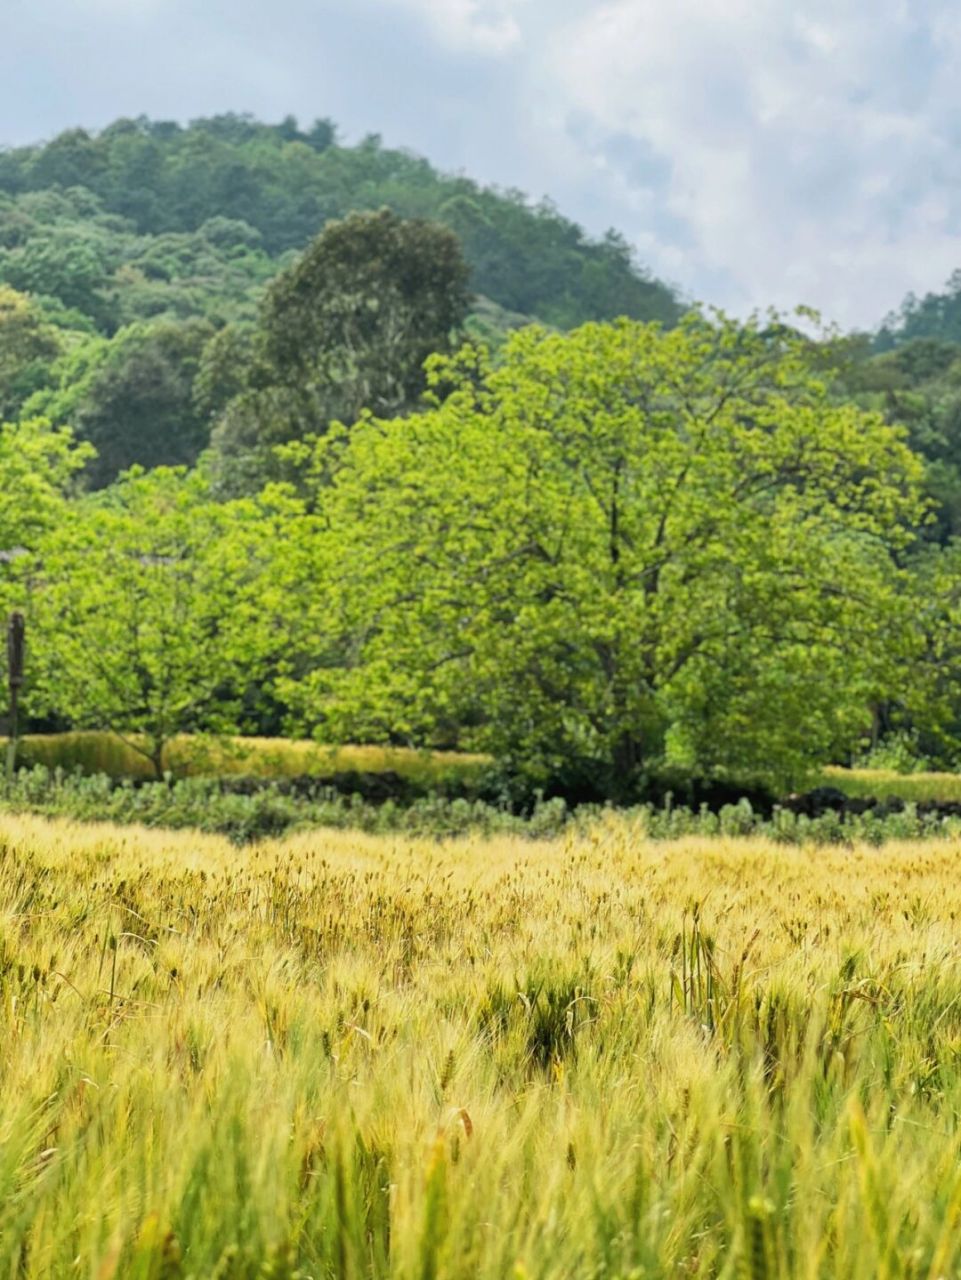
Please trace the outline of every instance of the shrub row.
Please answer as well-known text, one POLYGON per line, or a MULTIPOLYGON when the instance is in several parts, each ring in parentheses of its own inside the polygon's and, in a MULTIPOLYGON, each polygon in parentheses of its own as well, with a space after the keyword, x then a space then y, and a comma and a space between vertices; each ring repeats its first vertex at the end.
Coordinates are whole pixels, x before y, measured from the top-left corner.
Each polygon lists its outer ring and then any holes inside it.
POLYGON ((190 778, 147 783, 112 779, 105 775, 90 776, 37 766, 0 783, 0 809, 74 819, 222 833, 238 843, 298 830, 329 827, 377 833, 394 832, 441 838, 471 832, 487 835, 510 834, 536 838, 552 837, 567 829, 583 830, 612 817, 636 827, 639 836, 666 841, 687 836, 730 836, 761 835, 786 843, 844 843, 858 841, 880 844, 887 840, 961 836, 961 816, 906 804, 898 812, 879 808, 856 812, 826 809, 814 815, 777 806, 770 815, 753 807, 747 798, 712 811, 706 804, 697 809, 672 804, 670 796, 660 808, 650 804, 615 810, 597 805, 570 807, 562 798, 538 799, 526 813, 514 813, 506 802, 494 803, 479 799, 421 796, 403 804, 392 798, 380 802, 356 792, 348 796, 313 779, 309 782, 190 778))

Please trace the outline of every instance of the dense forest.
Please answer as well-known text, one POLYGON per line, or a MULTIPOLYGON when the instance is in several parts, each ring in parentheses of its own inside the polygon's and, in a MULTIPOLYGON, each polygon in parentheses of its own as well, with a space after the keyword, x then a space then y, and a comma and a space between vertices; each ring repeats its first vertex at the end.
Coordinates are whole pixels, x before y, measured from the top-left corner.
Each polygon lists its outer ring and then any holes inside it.
POLYGON ((0 302, 4 350, 19 343, 16 372, 4 378, 0 409, 7 417, 23 408, 69 424, 99 451, 88 478, 104 484, 129 465, 192 464, 209 440, 213 404, 202 373, 204 352, 215 359, 255 323, 264 288, 327 223, 352 212, 388 208, 404 218, 428 219, 455 232, 471 270, 472 303, 466 330, 494 343, 531 317, 561 329, 621 315, 673 323, 681 312, 673 291, 641 272, 626 242, 613 231, 595 243, 547 202, 534 206, 520 192, 485 189, 468 179, 439 174, 423 158, 384 148, 374 136, 353 147, 338 146, 334 126, 322 120, 303 133, 291 118, 274 127, 229 114, 182 127, 144 119, 119 121, 95 136, 73 129, 43 146, 0 151, 0 282, 32 299, 29 308, 6 293, 0 302))
POLYGON ((331 122, 265 124, 230 114, 184 126, 140 118, 0 153, 0 540, 3 604, 26 611, 31 641, 27 711, 34 727, 102 727, 135 738, 159 769, 164 746, 178 731, 282 733, 488 751, 515 773, 632 797, 661 769, 794 786, 813 765, 862 755, 955 764, 961 751, 956 628, 961 575, 961 276, 864 333, 839 335, 790 318, 739 322, 688 305, 648 274, 615 231, 596 241, 549 204, 438 172, 425 160, 370 139, 343 147, 331 122))

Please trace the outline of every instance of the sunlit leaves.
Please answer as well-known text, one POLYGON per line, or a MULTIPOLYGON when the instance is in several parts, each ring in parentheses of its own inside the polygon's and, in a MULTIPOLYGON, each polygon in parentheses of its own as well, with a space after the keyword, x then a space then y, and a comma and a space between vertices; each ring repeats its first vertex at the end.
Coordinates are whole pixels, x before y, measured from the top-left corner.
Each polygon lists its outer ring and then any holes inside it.
POLYGON ((590 325, 565 338, 532 328, 512 337, 501 365, 488 371, 469 358, 434 362, 439 407, 412 419, 359 424, 345 446, 319 445, 313 459, 300 458, 315 513, 292 523, 290 537, 305 549, 301 571, 313 578, 315 608, 297 643, 314 647, 313 671, 287 690, 306 720, 328 733, 463 740, 550 770, 573 758, 590 758, 611 771, 613 787, 674 750, 694 768, 743 770, 782 780, 856 732, 871 693, 901 649, 904 624, 892 554, 918 519, 919 465, 896 432, 876 416, 830 404, 805 342, 780 323, 746 325, 695 316, 673 333, 638 324, 590 325))

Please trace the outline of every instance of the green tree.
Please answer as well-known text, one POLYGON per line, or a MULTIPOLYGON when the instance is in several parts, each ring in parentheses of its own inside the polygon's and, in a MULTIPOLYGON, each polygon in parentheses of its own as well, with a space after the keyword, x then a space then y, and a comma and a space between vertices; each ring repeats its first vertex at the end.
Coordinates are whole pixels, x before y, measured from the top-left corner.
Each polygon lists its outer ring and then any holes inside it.
POLYGON ((57 712, 78 726, 112 731, 150 760, 158 777, 162 775, 165 745, 178 733, 202 730, 226 732, 238 727, 245 681, 255 678, 256 605, 247 590, 258 540, 259 515, 251 505, 212 503, 200 478, 170 469, 129 475, 111 489, 75 507, 72 518, 48 533, 23 578, 35 671, 30 708, 57 712))
POLYGON ((455 236, 444 227, 416 219, 403 219, 386 209, 374 214, 358 214, 328 225, 291 269, 280 274, 268 289, 263 316, 264 357, 278 381, 316 389, 333 411, 328 415, 350 422, 365 408, 381 415, 402 411, 415 403, 425 388, 424 363, 429 355, 449 349, 452 338, 464 323, 469 302, 468 269, 455 236))
POLYGON ((876 346, 884 351, 915 340, 929 338, 961 344, 961 270, 956 270, 947 281, 942 293, 929 293, 921 300, 911 293, 905 298, 899 311, 888 316, 877 335, 876 346))
POLYGON ((30 182, 39 186, 60 186, 65 188, 86 185, 103 170, 103 157, 94 139, 83 129, 75 128, 62 133, 36 152, 30 167, 30 182))
POLYGON ((937 337, 916 337, 881 355, 872 354, 869 345, 850 338, 840 344, 847 348, 840 374, 839 395, 883 413, 887 420, 907 428, 910 446, 926 460, 925 491, 932 503, 933 517, 923 527, 924 540, 944 543, 961 532, 961 346, 937 337))
POLYGON ((225 480, 241 465, 264 477, 275 444, 324 431, 331 420, 354 421, 365 408, 386 416, 411 410, 426 389, 424 363, 431 354, 449 351, 467 315, 467 270, 456 237, 445 228, 418 220, 405 220, 386 210, 376 214, 358 214, 327 226, 301 258, 271 284, 265 300, 259 339, 259 360, 248 391, 223 414, 211 438, 225 480))
MULTIPOLYGON (((70 515, 69 501, 76 477, 92 451, 89 446, 76 444, 69 430, 55 428, 41 418, 0 425, 0 613, 21 606, 23 601, 23 576, 41 542, 53 530, 67 523, 70 515)), ((5 646, 0 646, 0 669, 5 669, 6 655, 5 646)))
POLYGON ((352 736, 476 744, 540 772, 590 768, 612 794, 628 793, 644 772, 669 760, 697 771, 749 774, 782 783, 855 736, 906 641, 892 550, 905 542, 904 523, 918 520, 920 463, 881 417, 833 404, 811 365, 810 343, 779 323, 747 325, 693 316, 672 333, 639 324, 589 325, 566 337, 529 329, 512 337, 494 371, 470 353, 433 363, 434 384, 454 390, 434 410, 399 421, 373 420, 298 451, 304 482, 316 495, 290 529, 283 568, 304 608, 291 631, 288 695, 306 722, 335 741, 352 736))
POLYGON ((196 410, 206 421, 212 421, 224 410, 231 400, 242 394, 247 388, 250 364, 253 358, 253 330, 249 327, 231 323, 214 334, 204 346, 193 383, 193 399, 196 410))
POLYGON ((44 234, 31 237, 23 246, 9 251, 0 249, 0 277, 19 291, 54 298, 68 308, 73 307, 95 318, 101 324, 109 324, 113 314, 112 302, 108 295, 110 281, 109 266, 101 238, 87 233, 86 229, 53 227, 45 230, 44 234))
MULTIPOLYGON (((45 145, 0 152, 0 190, 27 199, 35 192, 94 193, 104 212, 132 220, 124 230, 143 236, 196 232, 206 221, 222 217, 247 223, 259 233, 269 256, 300 250, 332 219, 387 206, 400 216, 441 222, 460 236, 477 291, 505 309, 561 327, 619 316, 676 323, 682 309, 672 290, 643 271, 623 239, 611 233, 595 241, 546 201, 534 206, 521 192, 483 188, 466 177, 440 174, 422 157, 384 147, 375 134, 350 147, 339 145, 331 121, 319 121, 303 132, 291 118, 271 126, 242 115, 226 114, 182 127, 170 122, 123 118, 93 136, 74 131, 45 145)), ((65 270, 44 265, 42 274, 61 281, 65 270)), ((82 231, 73 227, 69 239, 83 239, 82 231)), ((136 318, 128 311, 120 313, 120 321, 136 318)), ((78 281, 67 281, 75 298, 78 281)))
POLYGON ((204 461, 205 469, 214 481, 218 494, 225 497, 256 493, 269 481, 282 478, 285 474, 280 447, 302 438, 312 436, 326 428, 325 419, 319 419, 309 398, 293 387, 269 386, 264 388, 248 389, 232 398, 218 416, 211 431, 211 447, 204 461))
POLYGON ((60 350, 56 334, 44 321, 41 314, 28 297, 0 284, 0 422, 14 418, 32 391, 47 378, 50 366, 60 350))
POLYGON ((87 467, 87 479, 92 487, 103 487, 130 466, 173 466, 195 462, 208 440, 209 425, 205 414, 194 400, 193 385, 202 353, 213 332, 211 326, 200 319, 181 323, 163 321, 129 326, 109 340, 93 336, 66 356, 57 371, 60 386, 32 398, 29 407, 71 427, 97 450, 87 467))
POLYGON ((68 499, 72 492, 75 479, 93 452, 88 445, 77 443, 69 430, 56 428, 43 418, 0 425, 0 552, 8 566, 20 551, 35 549, 39 538, 68 519, 68 499))
POLYGON ((912 621, 912 648, 887 690, 887 698, 877 707, 878 736, 895 735, 906 744, 911 744, 918 759, 937 762, 941 767, 956 768, 961 758, 961 541, 955 539, 944 545, 924 545, 912 558, 905 592, 912 621))

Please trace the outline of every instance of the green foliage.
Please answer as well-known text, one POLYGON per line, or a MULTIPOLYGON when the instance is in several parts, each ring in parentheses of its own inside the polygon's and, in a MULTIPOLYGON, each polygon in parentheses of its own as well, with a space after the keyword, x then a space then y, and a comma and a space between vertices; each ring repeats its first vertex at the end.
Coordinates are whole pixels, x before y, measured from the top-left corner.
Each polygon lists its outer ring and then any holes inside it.
POLYGON ((0 416, 13 417, 22 411, 68 425, 97 446, 98 457, 86 477, 95 486, 109 483, 125 467, 192 464, 208 442, 211 415, 243 384, 235 372, 225 380, 223 357, 215 374, 217 347, 213 351, 205 381, 198 378, 202 349, 223 325, 232 335, 254 319, 265 283, 283 264, 263 251, 258 232, 241 221, 215 215, 193 231, 141 235, 128 220, 106 211, 101 201, 85 188, 0 195, 0 416), (31 290, 30 302, 15 290, 31 290))
MULTIPOLYGON (((360 214, 329 224, 295 264, 274 279, 265 298, 248 388, 228 404, 213 433, 213 461, 222 490, 257 488, 275 472, 274 446, 324 431, 333 419, 353 422, 365 408, 390 417, 413 408, 425 389, 425 362, 431 354, 447 352, 462 326, 468 306, 467 271, 456 237, 447 229, 418 220, 404 220, 387 210, 375 214, 360 214)), ((241 336, 235 333, 210 352, 207 368, 211 381, 223 388, 224 345, 235 356, 241 336)), ((204 382, 199 394, 211 399, 204 382)))
POLYGON ((105 494, 76 507, 70 520, 43 537, 35 557, 22 570, 25 609, 32 638, 31 708, 55 710, 78 726, 112 730, 145 756, 161 775, 164 745, 175 735, 201 726, 219 732, 235 728, 241 714, 243 683, 256 678, 252 607, 245 594, 257 545, 253 508, 209 502, 201 479, 161 468, 147 476, 132 472, 105 494))
MULTIPOLYGON (((346 774, 333 785, 320 777, 309 787, 271 780, 188 777, 135 782, 101 773, 89 775, 36 764, 0 782, 0 811, 225 835, 240 844, 286 833, 324 828, 378 834, 394 833, 443 839, 462 835, 515 836, 540 841, 567 833, 597 837, 615 817, 611 810, 597 805, 570 806, 561 798, 537 799, 522 813, 472 793, 469 778, 464 779, 463 795, 426 790, 403 799, 374 802, 360 790, 350 791, 346 774)), ((615 819, 639 839, 674 841, 688 838, 756 836, 784 845, 809 846, 849 845, 859 841, 876 847, 890 841, 957 839, 961 834, 961 818, 932 812, 919 813, 913 799, 899 812, 827 813, 813 818, 778 807, 767 818, 744 800, 712 810, 669 804, 659 808, 649 803, 620 809, 615 819)), ((847 780, 834 771, 829 776, 831 785, 841 784, 852 796, 913 795, 918 802, 948 795, 943 785, 884 785, 884 778, 863 771, 847 780)), ((958 797, 956 778, 950 795, 958 797)))
POLYGON ((201 465, 212 480, 217 494, 226 498, 257 493, 266 484, 282 477, 284 473, 279 448, 323 431, 326 424, 314 397, 302 394, 294 387, 270 385, 255 389, 247 388, 229 400, 212 424, 209 451, 201 465))
POLYGON ((8 577, 21 552, 35 551, 41 538, 69 520, 67 500, 76 475, 90 457, 91 451, 88 445, 77 444, 69 430, 56 428, 44 419, 33 419, 0 426, 0 552, 6 552, 3 577, 8 577))
POLYGON ((64 817, 86 822, 106 821, 172 829, 188 829, 226 835, 240 843, 293 830, 308 830, 322 827, 373 833, 404 832, 434 837, 448 837, 468 832, 547 838, 567 828, 572 814, 562 799, 536 803, 529 814, 514 814, 509 808, 465 795, 453 798, 440 794, 423 793, 401 803, 390 799, 380 804, 365 800, 360 790, 352 793, 318 779, 314 787, 293 789, 280 782, 255 783, 239 778, 237 787, 221 780, 198 777, 143 782, 117 781, 104 774, 84 775, 38 765, 18 772, 10 783, 0 779, 0 810, 64 817))
POLYGON ((910 293, 905 299, 899 311, 888 316, 879 332, 876 345, 882 351, 921 339, 933 339, 961 346, 961 271, 955 271, 948 280, 942 293, 928 293, 922 300, 910 293))
MULTIPOLYGON (((89 458, 89 446, 76 444, 70 431, 55 428, 42 418, 0 425, 0 617, 22 601, 23 577, 43 540, 69 521, 69 497, 77 475, 89 458)), ((7 651, 4 643, 0 648, 0 671, 6 673, 7 651)))
POLYGON ((469 299, 467 288, 468 271, 456 237, 446 229, 421 220, 405 220, 387 210, 372 214, 360 214, 329 224, 293 266, 274 279, 266 295, 262 321, 264 358, 276 380, 306 391, 316 387, 329 404, 325 417, 353 421, 363 408, 389 417, 415 403, 425 388, 424 363, 432 354, 446 351, 465 318, 469 299))
MULTIPOLYGON (((481 187, 470 179, 439 174, 424 158, 385 148, 373 136, 353 147, 337 145, 335 126, 324 120, 303 131, 292 118, 272 127, 235 114, 194 121, 188 128, 144 118, 118 121, 95 136, 74 129, 45 145, 0 152, 0 194, 9 193, 17 207, 59 188, 74 200, 77 187, 100 215, 120 219, 140 237, 189 237, 215 222, 217 235, 224 237, 223 219, 246 228, 230 247, 240 261, 263 250, 272 258, 304 247, 328 222, 356 211, 389 207, 400 216, 441 222, 459 235, 473 272, 472 287, 504 308, 562 327, 622 315, 673 323, 681 310, 671 290, 639 269, 626 242, 614 233, 594 241, 547 202, 533 206, 522 193, 481 187)), ((105 292, 110 266, 93 238, 61 236, 55 248, 19 268, 19 279, 42 277, 58 298, 62 287, 101 318, 110 310, 105 292)), ((8 278, 0 254, 0 280, 8 278)))
POLYGON ((252 318, 264 283, 277 271, 278 261, 263 250, 258 233, 246 224, 219 215, 188 231, 141 235, 132 222, 107 211, 100 200, 83 187, 64 190, 36 191, 11 197, 0 194, 0 280, 36 296, 51 319, 63 328, 81 330, 92 326, 108 334, 121 325, 163 316, 181 320, 200 315, 215 323, 252 318))
POLYGON ((6 151, 0 158, 0 282, 36 299, 0 341, 0 419, 26 411, 72 427, 98 449, 86 479, 94 487, 109 483, 127 466, 194 464, 216 419, 217 471, 222 492, 251 492, 274 474, 272 447, 321 429, 334 417, 351 421, 363 407, 391 415, 415 402, 423 386, 423 359, 446 345, 465 317, 466 271, 450 229, 470 239, 474 284, 503 296, 480 300, 475 331, 494 340, 535 310, 552 324, 623 313, 674 321, 678 311, 670 291, 645 279, 615 236, 594 244, 548 205, 532 209, 519 193, 500 194, 436 174, 425 162, 367 140, 357 148, 339 148, 329 121, 302 132, 291 118, 272 128, 235 115, 194 122, 189 129, 143 120, 118 122, 97 136, 73 129, 44 147, 6 151), (266 310, 266 352, 257 364, 248 337, 268 281, 280 272, 266 310), (288 270, 288 253, 314 240, 313 251, 288 270), (55 327, 62 331, 60 360, 52 366, 55 327), (382 210, 356 218, 354 210, 382 210))
POLYGON ((907 588, 907 594, 914 621, 914 642, 912 660, 902 672, 902 679, 890 690, 896 704, 888 714, 894 726, 913 729, 919 757, 953 763, 961 759, 961 690, 958 683, 961 670, 961 645, 959 641, 961 621, 961 542, 956 540, 943 547, 929 547, 914 560, 907 588))
POLYGON ((50 326, 44 323, 41 313, 28 297, 0 284, 0 422, 14 419, 31 392, 46 381, 50 367, 59 350, 57 336, 50 326))
POLYGON ((52 368, 52 388, 33 396, 28 409, 72 427, 79 437, 94 446, 96 453, 85 470, 89 486, 101 488, 131 466, 175 466, 194 463, 208 441, 208 420, 194 395, 194 382, 203 352, 214 335, 210 326, 200 319, 179 323, 168 321, 132 325, 120 330, 112 339, 90 337, 52 368))
POLYGON ((887 420, 906 427, 910 444, 926 461, 925 490, 931 501, 932 516, 921 529, 925 540, 943 543, 961 532, 961 344, 935 336, 910 338, 886 353, 872 356, 866 343, 847 342, 838 394, 865 407, 883 413, 887 420))
MULTIPOLYGON (((223 647, 191 712, 181 690, 172 722, 196 731, 312 732, 327 743, 349 738, 493 752, 510 777, 573 794, 635 796, 665 767, 701 777, 799 783, 825 759, 848 760, 902 732, 933 762, 953 762, 961 752, 961 713, 955 697, 954 604, 961 572, 950 538, 961 529, 961 358, 950 310, 917 304, 873 344, 862 336, 813 341, 777 321, 739 326, 692 316, 679 331, 591 323, 569 339, 556 330, 617 315, 676 324, 679 308, 669 291, 645 278, 616 234, 594 243, 550 206, 436 174, 424 160, 385 149, 376 137, 342 148, 330 123, 265 125, 233 114, 182 126, 136 119, 0 154, 0 414, 26 422, 3 432, 10 447, 4 603, 48 601, 41 630, 31 622, 35 728, 110 725, 134 736, 157 714, 157 663, 121 646, 124 696, 101 710, 52 681, 54 611, 85 637, 71 652, 111 651, 134 599, 156 589, 127 573, 137 554, 119 555, 125 591, 116 586, 105 513, 127 510, 131 480, 98 503, 64 506, 82 463, 86 488, 109 486, 129 467, 199 465, 200 477, 161 480, 171 503, 180 491, 191 566, 220 554, 234 565, 233 580, 196 578, 202 636, 223 647), (266 479, 282 482, 244 509, 211 500, 256 492, 266 479), (449 352, 463 333, 487 343, 494 356, 449 352), (945 547, 939 557, 914 557, 911 536, 945 547), (466 259, 478 296, 468 317, 466 259), (422 364, 436 353, 428 394, 422 364), (923 479, 904 441, 926 460, 923 479), (96 449, 80 451, 61 426, 96 449)), ((118 541, 152 547, 148 503, 118 541)), ((160 612, 171 578, 152 551, 160 612)))
POLYGON ((577 759, 596 762, 610 794, 630 794, 648 770, 667 758, 704 774, 724 772, 786 782, 852 736, 907 641, 892 550, 902 543, 902 523, 917 520, 920 467, 897 433, 875 416, 833 404, 809 363, 809 344, 785 328, 693 317, 671 333, 631 323, 586 327, 567 337, 527 329, 511 339, 493 371, 469 351, 433 366, 434 386, 447 397, 432 411, 393 423, 372 420, 296 454, 310 502, 287 530, 289 593, 312 604, 289 627, 287 699, 325 738, 469 743, 542 772, 577 759))
POLYGON ((246 389, 254 354, 254 327, 249 325, 231 324, 219 330, 204 346, 193 384, 192 392, 195 411, 208 423, 218 416, 232 400, 246 389))
POLYGON ((58 226, 42 237, 32 237, 16 248, 4 251, 0 257, 0 276, 16 289, 55 299, 68 308, 74 308, 90 316, 102 324, 108 324, 113 314, 104 290, 109 274, 109 260, 101 239, 87 236, 76 238, 64 228, 58 226))
POLYGON ((931 761, 924 757, 917 732, 902 729, 889 731, 884 738, 868 749, 855 763, 859 769, 891 771, 901 775, 923 772, 930 767, 931 761))

